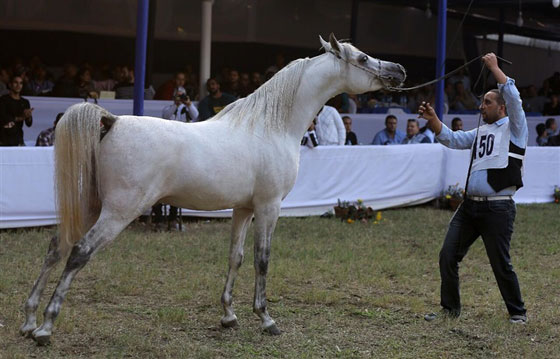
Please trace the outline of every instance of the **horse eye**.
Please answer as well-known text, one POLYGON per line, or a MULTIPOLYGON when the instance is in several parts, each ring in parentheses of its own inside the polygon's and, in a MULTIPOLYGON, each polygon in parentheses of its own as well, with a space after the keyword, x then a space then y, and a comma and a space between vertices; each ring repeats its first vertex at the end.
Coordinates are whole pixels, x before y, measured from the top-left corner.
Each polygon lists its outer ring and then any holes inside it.
POLYGON ((368 61, 368 56, 366 55, 364 55, 360 57, 359 61, 362 63, 364 63, 368 61))

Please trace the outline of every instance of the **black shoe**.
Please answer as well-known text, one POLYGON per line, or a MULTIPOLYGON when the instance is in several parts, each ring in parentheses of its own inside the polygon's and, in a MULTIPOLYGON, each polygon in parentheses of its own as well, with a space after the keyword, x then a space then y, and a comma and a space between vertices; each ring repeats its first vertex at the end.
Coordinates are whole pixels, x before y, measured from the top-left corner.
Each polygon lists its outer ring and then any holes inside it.
POLYGON ((444 319, 456 319, 458 318, 460 314, 458 313, 444 308, 444 309, 439 310, 441 311, 437 313, 429 313, 424 316, 424 319, 429 322, 436 320, 437 318, 444 319))
POLYGON ((520 324, 525 325, 527 322, 527 316, 525 315, 511 315, 509 321, 514 324, 520 324))

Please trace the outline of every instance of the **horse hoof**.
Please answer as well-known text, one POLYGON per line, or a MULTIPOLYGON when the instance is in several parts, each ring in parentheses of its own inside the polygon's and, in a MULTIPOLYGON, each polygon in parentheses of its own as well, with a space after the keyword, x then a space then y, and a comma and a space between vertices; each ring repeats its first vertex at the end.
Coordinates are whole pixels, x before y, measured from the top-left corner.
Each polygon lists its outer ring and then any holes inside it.
POLYGON ((33 332, 32 336, 33 340, 37 343, 38 346, 44 346, 50 344, 50 334, 43 330, 38 329, 33 332))
POLYGON ((23 325, 20 329, 19 331, 20 335, 25 337, 27 338, 31 338, 32 336, 33 331, 37 328, 36 325, 23 325))
POLYGON ((222 327, 225 328, 237 328, 240 326, 236 317, 235 317, 231 319, 226 319, 222 318, 221 323, 222 327))
POLYGON ((282 334, 281 333, 281 332, 278 328, 274 322, 273 324, 263 329, 264 332, 270 335, 274 335, 274 336, 282 334))

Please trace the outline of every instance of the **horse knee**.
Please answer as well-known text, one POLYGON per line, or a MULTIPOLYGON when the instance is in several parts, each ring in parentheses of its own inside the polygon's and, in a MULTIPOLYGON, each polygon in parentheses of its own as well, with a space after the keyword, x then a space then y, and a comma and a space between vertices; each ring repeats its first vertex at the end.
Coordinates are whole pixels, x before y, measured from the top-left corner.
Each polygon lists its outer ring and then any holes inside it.
POLYGON ((256 269, 258 274, 264 276, 266 276, 268 271, 268 258, 261 258, 256 261, 256 269))

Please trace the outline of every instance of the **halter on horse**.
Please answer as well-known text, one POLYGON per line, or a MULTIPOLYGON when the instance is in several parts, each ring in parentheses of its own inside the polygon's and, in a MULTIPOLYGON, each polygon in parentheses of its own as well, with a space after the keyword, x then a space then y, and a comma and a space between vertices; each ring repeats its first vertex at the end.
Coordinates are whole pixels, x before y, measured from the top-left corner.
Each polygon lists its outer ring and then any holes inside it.
POLYGON ((239 325, 232 306, 233 285, 243 258, 243 243, 253 215, 255 228, 254 265, 256 273, 253 310, 260 317, 262 329, 271 334, 281 333, 267 311, 265 291, 272 235, 279 215, 281 202, 295 184, 299 162, 300 140, 318 111, 328 99, 343 92, 362 93, 400 84, 406 79, 404 69, 400 65, 371 58, 350 44, 339 43, 331 33, 329 42, 320 39, 326 53, 313 58, 294 61, 248 97, 234 102, 209 121, 188 124, 148 117, 115 116, 98 106, 84 103, 70 107, 57 125, 55 149, 58 206, 60 214, 59 232, 52 240, 40 274, 25 304, 26 319, 20 330, 21 334, 31 336, 40 344, 49 343, 54 322, 73 279, 99 249, 107 245, 136 218, 159 201, 182 207, 202 210, 233 209, 229 270, 221 299, 224 311, 221 321, 224 328, 239 325), (68 255, 68 260, 54 293, 44 312, 44 322, 37 329, 36 310, 50 273, 57 263, 68 255), (100 141, 100 122, 105 134, 100 141))

